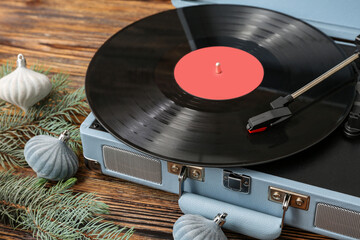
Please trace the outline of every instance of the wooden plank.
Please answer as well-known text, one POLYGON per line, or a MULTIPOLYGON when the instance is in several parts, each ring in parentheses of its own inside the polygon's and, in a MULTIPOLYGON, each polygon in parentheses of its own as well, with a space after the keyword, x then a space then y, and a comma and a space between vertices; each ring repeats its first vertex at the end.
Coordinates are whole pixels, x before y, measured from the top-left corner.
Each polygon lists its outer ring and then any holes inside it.
POLYGON ((0 1, 0 63, 4 63, 10 59, 16 60, 17 53, 23 53, 27 59, 28 64, 33 64, 37 61, 51 67, 54 72, 65 71, 71 75, 72 85, 76 87, 83 85, 84 78, 89 61, 95 52, 105 40, 122 28, 139 19, 161 11, 173 8, 169 1, 154 0, 150 1, 111 1, 83 0, 65 0, 29 1, 18 0, 14 1, 0 1))
MULTIPOLYGON (((95 52, 105 40, 122 28, 139 19, 164 10, 173 9, 170 0, 44 0, 14 0, 10 1, 0 1, 0 65, 12 59, 15 63, 17 53, 23 53, 27 59, 29 65, 39 62, 51 68, 53 72, 65 72, 70 74, 71 83, 74 88, 82 86, 88 64, 95 52)), ((132 239, 172 239, 172 227, 177 218, 182 215, 177 203, 176 195, 88 171, 82 163, 77 176, 79 180, 73 189, 77 192, 97 192, 101 199, 110 206, 111 213, 105 217, 123 226, 136 227, 136 233, 132 239)), ((0 223, 0 239, 33 239, 32 234, 26 231, 14 230, 7 226, 0 223)), ((280 239, 330 239, 314 234, 300 231, 294 228, 286 227, 280 239)), ((232 232, 225 231, 229 239, 252 239, 232 232)), ((17 169, 18 173, 24 175, 34 175, 31 169, 17 169)))

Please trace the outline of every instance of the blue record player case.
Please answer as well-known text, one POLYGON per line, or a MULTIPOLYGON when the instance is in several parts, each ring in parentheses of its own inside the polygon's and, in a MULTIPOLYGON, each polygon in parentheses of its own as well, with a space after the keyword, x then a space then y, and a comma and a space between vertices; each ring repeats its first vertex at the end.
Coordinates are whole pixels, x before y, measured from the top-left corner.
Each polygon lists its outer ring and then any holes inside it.
MULTIPOLYGON (((339 129, 325 140, 320 148, 312 148, 291 158, 290 164, 285 160, 258 166, 242 168, 214 168, 194 166, 187 166, 155 157, 137 150, 116 139, 99 124, 91 113, 82 124, 80 129, 85 157, 89 168, 100 170, 104 174, 180 195, 178 204, 184 213, 198 214, 211 219, 220 212, 227 212, 228 216, 224 228, 260 239, 275 239, 281 234, 282 223, 338 239, 360 239, 360 158, 359 140, 346 140, 339 129)), ((303 20, 319 29, 352 51, 352 42, 360 32, 360 1, 355 0, 341 1, 322 0, 316 1, 274 0, 270 1, 248 0, 190 0, 192 1, 172 0, 173 4, 176 8, 202 4, 238 4, 266 8, 287 14, 303 20)))
POLYGON ((172 0, 173 5, 178 8, 180 7, 191 6, 202 4, 234 4, 258 7, 272 10, 287 14, 300 19, 314 26, 330 36, 349 40, 353 40, 359 33, 360 27, 359 22, 360 18, 357 12, 360 8, 360 4, 359 1, 353 0, 342 1, 328 0, 317 0, 319 1, 305 0, 300 1, 294 0, 273 0, 269 1, 263 0, 221 0, 223 1, 215 0, 172 0))

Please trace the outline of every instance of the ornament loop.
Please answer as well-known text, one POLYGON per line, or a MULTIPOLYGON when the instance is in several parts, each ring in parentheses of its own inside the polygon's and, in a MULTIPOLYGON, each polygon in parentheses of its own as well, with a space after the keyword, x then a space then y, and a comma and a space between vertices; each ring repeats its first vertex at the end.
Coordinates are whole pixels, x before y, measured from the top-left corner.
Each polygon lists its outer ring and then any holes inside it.
POLYGON ((226 218, 228 214, 226 213, 221 213, 223 214, 218 213, 214 219, 213 221, 219 226, 222 227, 225 223, 226 222, 225 218, 226 218))
POLYGON ((17 67, 26 67, 26 61, 25 57, 21 54, 18 54, 17 61, 17 67))
POLYGON ((68 130, 66 130, 62 133, 61 134, 59 137, 59 140, 65 143, 70 139, 70 134, 68 130))

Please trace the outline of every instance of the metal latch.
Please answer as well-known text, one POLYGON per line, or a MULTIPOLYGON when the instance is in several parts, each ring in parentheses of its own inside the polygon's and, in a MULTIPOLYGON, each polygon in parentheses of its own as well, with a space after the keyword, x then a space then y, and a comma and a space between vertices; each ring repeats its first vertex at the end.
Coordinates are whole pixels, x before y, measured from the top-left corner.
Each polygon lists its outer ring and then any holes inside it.
POLYGON ((192 166, 188 166, 175 163, 168 162, 167 167, 168 165, 168 172, 173 174, 177 174, 178 175, 179 187, 179 197, 181 197, 183 190, 184 181, 188 178, 199 181, 204 181, 205 179, 205 173, 204 168, 192 166))
POLYGON ((307 211, 309 209, 310 197, 305 195, 293 192, 270 186, 269 188, 268 195, 268 200, 282 204, 283 213, 282 217, 281 228, 283 227, 284 222, 285 214, 288 208, 288 207, 292 207, 307 211))
POLYGON ((245 194, 249 194, 250 193, 251 181, 251 177, 245 175, 234 173, 230 171, 226 170, 224 170, 223 173, 223 185, 227 188, 231 189, 231 190, 240 192, 245 194))
POLYGON ((184 182, 188 176, 188 172, 187 170, 188 170, 186 166, 182 166, 182 167, 178 176, 179 186, 179 194, 178 192, 179 198, 181 197, 183 192, 183 188, 184 182))
POLYGON ((204 168, 200 167, 190 166, 182 165, 182 164, 167 162, 168 172, 174 174, 179 175, 183 166, 185 166, 187 169, 187 174, 189 178, 195 180, 204 182, 205 178, 205 173, 204 168))
POLYGON ((293 192, 270 186, 269 189, 268 196, 268 200, 275 202, 282 203, 286 195, 287 194, 291 195, 291 199, 288 206, 304 210, 308 210, 310 201, 310 197, 305 195, 293 192))

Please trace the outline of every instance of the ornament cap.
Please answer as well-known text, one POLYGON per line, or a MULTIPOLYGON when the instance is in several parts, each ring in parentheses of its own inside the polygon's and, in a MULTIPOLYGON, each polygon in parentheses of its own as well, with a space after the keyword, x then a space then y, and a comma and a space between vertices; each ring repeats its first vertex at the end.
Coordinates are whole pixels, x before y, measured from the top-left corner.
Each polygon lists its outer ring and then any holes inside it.
POLYGON ((21 54, 18 54, 17 61, 17 65, 18 69, 20 67, 26 67, 26 61, 25 57, 21 54))
POLYGON ((70 134, 68 130, 66 130, 62 133, 61 134, 59 137, 59 140, 65 143, 70 139, 70 134))
POLYGON ((228 214, 226 213, 221 213, 223 214, 218 213, 214 219, 214 221, 217 225, 221 227, 225 224, 226 220, 225 219, 228 214))

